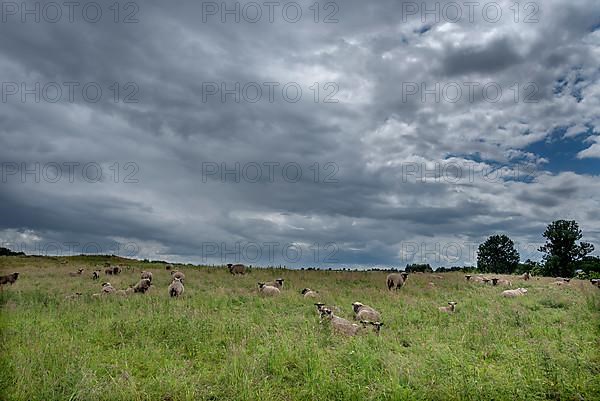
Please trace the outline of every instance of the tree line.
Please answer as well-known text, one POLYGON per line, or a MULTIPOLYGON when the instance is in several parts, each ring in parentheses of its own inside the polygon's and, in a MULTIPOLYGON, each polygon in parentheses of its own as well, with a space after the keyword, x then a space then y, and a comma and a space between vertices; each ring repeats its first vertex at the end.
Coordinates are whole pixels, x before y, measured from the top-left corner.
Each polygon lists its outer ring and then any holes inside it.
POLYGON ((583 270, 587 275, 600 273, 600 257, 588 256, 594 249, 594 245, 587 242, 579 241, 583 236, 577 222, 573 220, 556 220, 548 225, 543 234, 546 243, 537 250, 544 254, 542 262, 535 262, 528 259, 525 263, 520 263, 520 257, 518 252, 515 248, 514 243, 507 235, 503 234, 490 236, 485 242, 479 245, 477 259, 477 270, 485 273, 508 274, 521 273, 528 271, 536 275, 560 277, 574 277, 577 270, 583 270))

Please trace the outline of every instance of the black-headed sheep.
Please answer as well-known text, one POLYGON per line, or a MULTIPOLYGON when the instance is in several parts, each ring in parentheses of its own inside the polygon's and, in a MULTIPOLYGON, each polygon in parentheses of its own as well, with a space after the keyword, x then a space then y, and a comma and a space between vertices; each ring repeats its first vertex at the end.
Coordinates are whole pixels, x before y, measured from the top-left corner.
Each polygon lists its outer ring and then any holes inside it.
POLYGON ((355 320, 361 321, 364 320, 376 322, 381 320, 381 314, 373 308, 369 306, 363 304, 359 302, 354 302, 352 305, 355 316, 355 320))
POLYGON ((386 276, 386 282, 388 290, 396 289, 400 289, 401 288, 405 285, 408 275, 408 273, 392 273, 386 276))
POLYGON ((168 292, 171 297, 178 297, 182 295, 184 291, 184 287, 180 279, 178 278, 174 278, 172 283, 170 284, 168 288, 168 292))

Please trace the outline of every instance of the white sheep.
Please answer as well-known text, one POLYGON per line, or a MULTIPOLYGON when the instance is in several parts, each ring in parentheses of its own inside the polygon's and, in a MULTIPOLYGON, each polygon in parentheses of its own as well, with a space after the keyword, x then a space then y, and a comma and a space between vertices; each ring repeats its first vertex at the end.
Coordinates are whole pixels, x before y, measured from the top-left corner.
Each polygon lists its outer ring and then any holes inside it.
POLYGON ((371 307, 363 304, 359 302, 354 302, 352 305, 355 316, 355 320, 363 321, 361 320, 373 321, 373 322, 381 320, 381 314, 377 311, 371 307))
POLYGON ((526 294, 528 290, 524 288, 516 288, 518 289, 510 290, 506 290, 501 293, 502 296, 505 297, 515 297, 522 296, 526 294))
POLYGON ((280 292, 279 288, 275 287, 276 286, 267 285, 264 283, 258 283, 259 287, 259 292, 262 294, 266 296, 276 296, 280 294, 280 292))
POLYGON ((176 277, 174 277, 173 282, 169 285, 168 290, 168 292, 171 297, 178 297, 182 295, 184 291, 184 287, 180 279, 176 277))
POLYGON ((304 288, 301 292, 304 298, 316 298, 318 297, 318 293, 316 291, 312 290, 309 288, 304 288))
POLYGON ((452 302, 448 302, 448 306, 439 307, 438 309, 442 312, 451 313, 455 311, 455 305, 458 303, 450 301, 452 302))

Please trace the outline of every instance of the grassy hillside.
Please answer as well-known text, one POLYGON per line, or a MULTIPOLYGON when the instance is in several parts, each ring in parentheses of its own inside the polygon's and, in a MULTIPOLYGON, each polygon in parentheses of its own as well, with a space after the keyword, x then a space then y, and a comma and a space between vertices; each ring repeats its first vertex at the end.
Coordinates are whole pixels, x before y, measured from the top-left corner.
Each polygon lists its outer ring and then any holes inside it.
POLYGON ((513 282, 530 290, 526 296, 514 299, 500 298, 501 288, 467 283, 461 274, 451 272, 440 276, 414 273, 403 290, 392 294, 385 289, 385 272, 254 271, 249 275, 232 277, 225 269, 184 267, 186 289, 182 299, 170 299, 167 295, 170 274, 162 264, 129 263, 133 269, 115 277, 103 275, 96 283, 89 278, 92 268, 107 258, 84 258, 0 257, 0 275, 20 271, 19 281, 1 290, 0 400, 10 400, 361 400, 600 400, 600 290, 581 280, 565 288, 551 287, 549 277, 524 282, 512 277, 513 282), (320 325, 312 300, 304 300, 298 292, 306 286, 320 291, 323 302, 339 307, 338 315, 351 319, 351 302, 360 301, 381 310, 385 324, 379 337, 371 334, 346 339, 333 334, 327 325, 320 325), (105 279, 120 289, 137 282, 141 268, 153 271, 155 285, 148 294, 128 297, 110 296, 98 299, 91 296, 105 279), (258 297, 255 283, 280 276, 287 280, 280 298, 258 297), (453 315, 441 314, 436 308, 451 300, 459 302, 453 315), (67 275, 79 267, 87 268, 83 276, 75 278, 67 275), (64 297, 77 291, 85 294, 75 301, 64 297))

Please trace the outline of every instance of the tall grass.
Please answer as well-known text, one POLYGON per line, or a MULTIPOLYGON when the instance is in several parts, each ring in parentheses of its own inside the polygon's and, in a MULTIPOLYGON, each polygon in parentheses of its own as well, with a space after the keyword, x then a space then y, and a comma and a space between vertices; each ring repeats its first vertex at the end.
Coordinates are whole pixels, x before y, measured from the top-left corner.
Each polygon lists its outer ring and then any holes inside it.
POLYGON ((426 274, 411 275, 404 289, 393 294, 384 289, 385 273, 257 270, 246 276, 232 276, 222 268, 186 268, 185 295, 180 299, 170 299, 166 293, 170 275, 161 264, 131 263, 135 271, 101 278, 122 289, 136 282, 142 269, 154 271, 154 287, 148 294, 123 298, 116 296, 97 299, 90 295, 100 290, 100 283, 92 281, 88 273, 102 259, 70 258, 68 265, 60 263, 61 258, 1 257, 0 274, 21 271, 18 282, 1 290, 0 399, 5 400, 458 400, 600 400, 600 291, 585 282, 576 282, 567 288, 550 288, 549 278, 518 283, 530 290, 525 297, 511 299, 499 298, 500 288, 467 283, 461 274, 449 273, 438 279, 426 274), (371 334, 348 338, 339 337, 319 323, 312 300, 304 300, 298 292, 305 287, 318 289, 325 303, 339 307, 337 314, 351 319, 351 302, 360 301, 381 310, 385 324, 379 337, 371 334), (287 280, 280 298, 257 297, 256 283, 280 276, 287 280), (436 309, 450 300, 459 302, 455 314, 442 314, 436 309), (74 278, 67 275, 80 266, 87 268, 83 276, 74 278), (64 297, 76 291, 85 294, 79 299, 66 301, 64 297))

